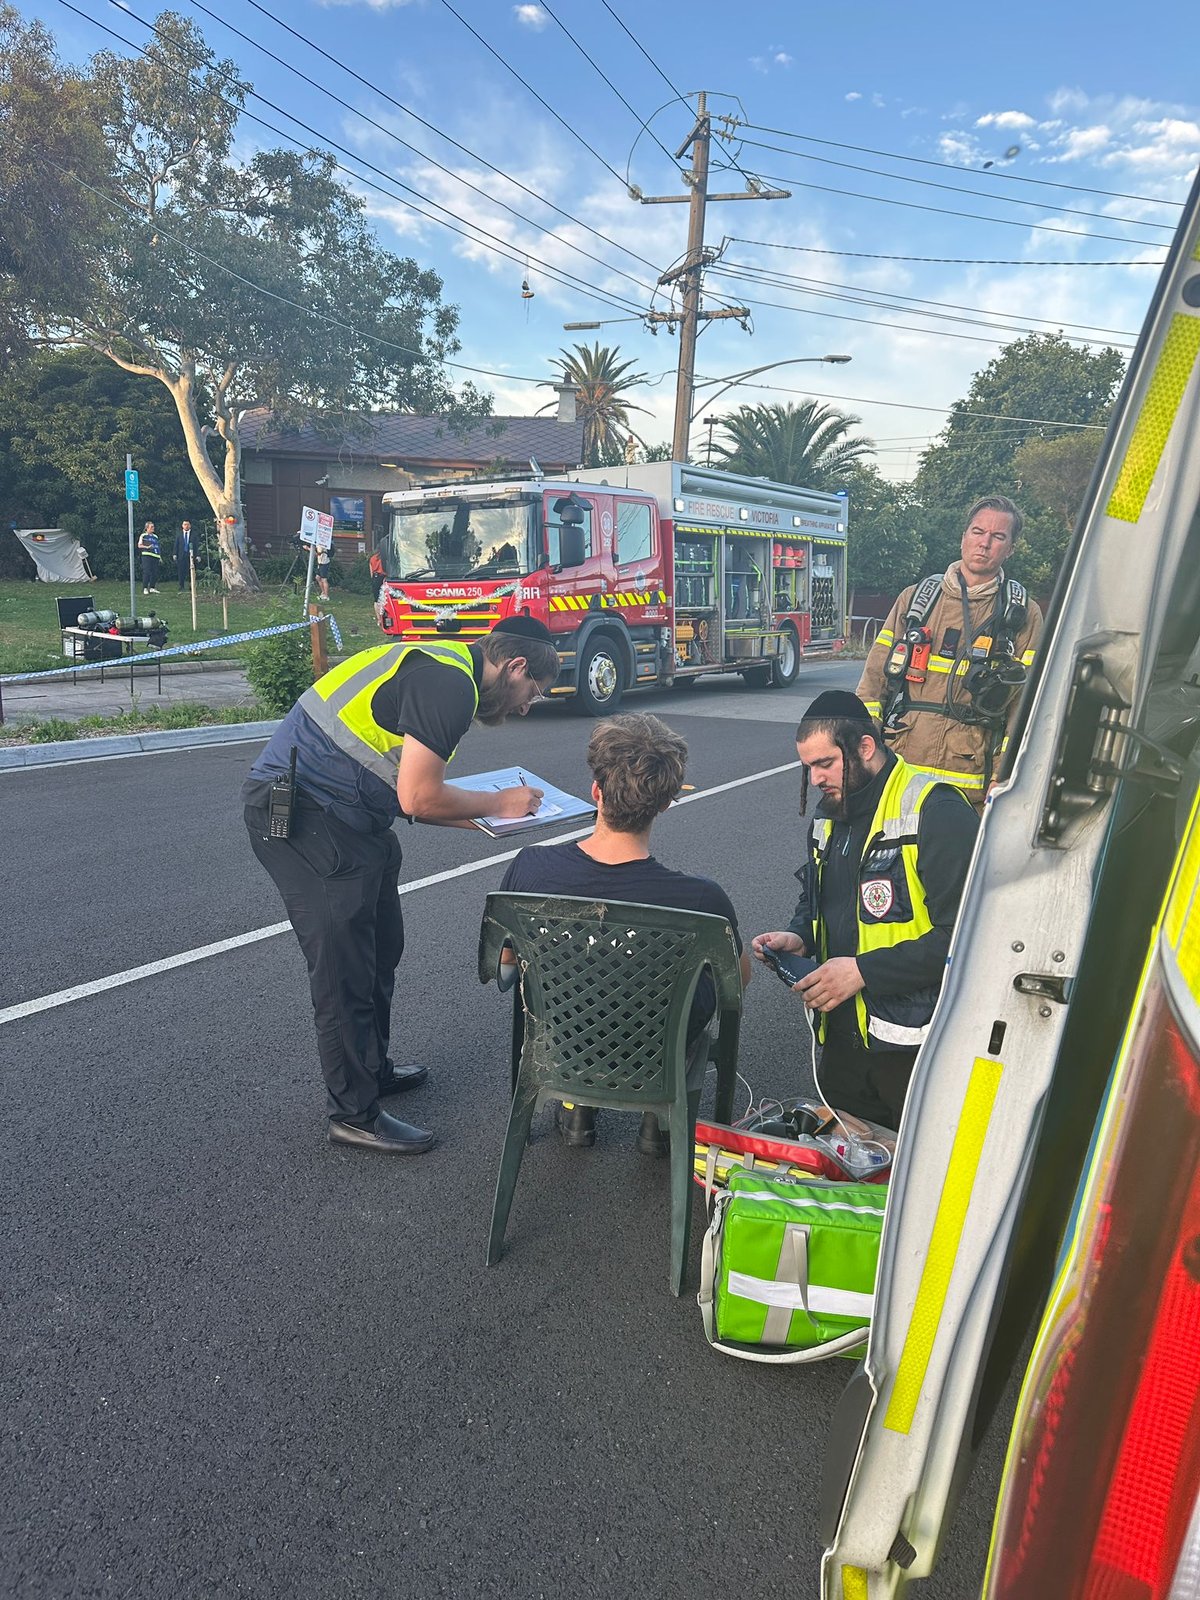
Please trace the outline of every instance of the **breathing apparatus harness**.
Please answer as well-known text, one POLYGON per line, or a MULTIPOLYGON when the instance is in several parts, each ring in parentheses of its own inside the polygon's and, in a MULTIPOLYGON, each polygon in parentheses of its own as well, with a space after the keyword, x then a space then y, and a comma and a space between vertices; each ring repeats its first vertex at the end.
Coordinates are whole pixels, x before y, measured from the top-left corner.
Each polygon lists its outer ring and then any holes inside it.
POLYGON ((885 732, 900 733, 907 713, 914 711, 932 712, 965 724, 987 727, 990 731, 986 752, 985 784, 990 782, 992 766, 1002 738, 1006 714, 1014 695, 1023 687, 1028 672, 1017 656, 1015 642, 1028 617, 1028 596, 1024 586, 1010 577, 1001 579, 995 612, 977 631, 972 624, 967 587, 960 570, 958 574, 963 617, 962 629, 947 628, 938 653, 952 660, 943 700, 915 700, 912 687, 926 683, 934 641, 928 623, 944 586, 940 573, 925 578, 915 589, 904 619, 904 631, 894 644, 887 661, 881 714, 885 732), (969 661, 966 674, 959 677, 959 663, 969 661))

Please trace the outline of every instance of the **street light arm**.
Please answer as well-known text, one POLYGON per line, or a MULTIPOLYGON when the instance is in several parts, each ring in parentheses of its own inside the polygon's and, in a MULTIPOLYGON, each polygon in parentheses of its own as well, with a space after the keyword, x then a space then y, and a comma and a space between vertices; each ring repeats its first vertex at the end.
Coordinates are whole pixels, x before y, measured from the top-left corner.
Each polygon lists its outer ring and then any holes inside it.
POLYGON ((698 406, 689 419, 689 426, 693 423, 702 411, 731 388, 752 376, 784 365, 801 364, 809 362, 843 364, 850 360, 850 356, 824 356, 820 357, 790 358, 765 364, 730 376, 726 379, 708 380, 693 386, 693 394, 697 390, 710 387, 714 384, 722 384, 716 394, 698 406))

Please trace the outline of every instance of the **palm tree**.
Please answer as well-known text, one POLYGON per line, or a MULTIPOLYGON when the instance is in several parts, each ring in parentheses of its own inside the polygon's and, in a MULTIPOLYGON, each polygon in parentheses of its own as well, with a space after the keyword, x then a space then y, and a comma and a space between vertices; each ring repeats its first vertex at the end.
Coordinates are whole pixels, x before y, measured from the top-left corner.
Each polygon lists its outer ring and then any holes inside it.
POLYGON ((809 399, 797 405, 762 404, 741 406, 722 420, 721 427, 729 438, 720 445, 719 464, 735 472, 827 491, 843 487, 851 470, 874 453, 873 442, 864 436, 846 437, 862 419, 809 399))
POLYGON ((577 415, 583 423, 583 463, 591 467, 623 461, 627 438, 636 437, 630 425, 630 411, 649 412, 623 398, 624 391, 646 381, 646 374, 629 372, 634 360, 620 361, 618 348, 600 347, 598 340, 594 346, 580 345, 552 360, 551 365, 559 369, 560 381, 571 381, 578 387, 577 415))

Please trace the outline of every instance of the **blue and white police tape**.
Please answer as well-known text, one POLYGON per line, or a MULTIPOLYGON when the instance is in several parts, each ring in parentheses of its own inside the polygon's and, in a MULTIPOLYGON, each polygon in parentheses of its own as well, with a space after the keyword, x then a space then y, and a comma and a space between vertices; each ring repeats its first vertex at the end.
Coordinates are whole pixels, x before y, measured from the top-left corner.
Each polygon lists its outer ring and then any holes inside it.
MULTIPOLYGON (((310 627, 312 622, 329 623, 336 649, 343 649, 343 640, 334 616, 330 613, 322 613, 312 619, 241 632, 215 639, 174 646, 123 658, 138 665, 196 653, 233 644, 253 641, 310 627)), ((77 662, 51 669, 0 676, 0 685, 10 684, 107 668, 111 670, 118 665, 117 659, 77 662)), ((96 631, 94 637, 100 639, 129 637, 96 631)))

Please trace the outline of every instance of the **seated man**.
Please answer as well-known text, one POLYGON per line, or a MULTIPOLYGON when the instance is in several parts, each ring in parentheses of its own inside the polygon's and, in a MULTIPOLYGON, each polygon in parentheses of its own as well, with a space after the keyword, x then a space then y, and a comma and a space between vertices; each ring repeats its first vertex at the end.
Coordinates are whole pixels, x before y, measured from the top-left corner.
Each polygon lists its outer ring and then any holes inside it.
MULTIPOLYGON (((590 900, 623 901, 723 915, 732 927, 740 956, 743 986, 749 981, 750 965, 739 935, 736 914, 727 894, 712 880, 663 867, 650 853, 650 831, 656 817, 668 808, 682 788, 687 756, 687 742, 651 714, 630 714, 597 722, 589 741, 587 758, 593 777, 591 796, 598 812, 595 832, 583 841, 524 848, 511 863, 501 885, 502 891, 579 897, 590 900)), ((565 1105, 559 1112, 559 1127, 568 1146, 589 1146, 595 1143, 595 1108, 565 1105)), ((688 1026, 689 1047, 699 1037, 715 1012, 716 996, 712 976, 706 971, 697 986, 688 1026)), ((668 1142, 653 1112, 644 1115, 637 1145, 647 1154, 665 1154, 668 1142)), ((515 968, 515 959, 506 951, 507 966, 515 968)))

